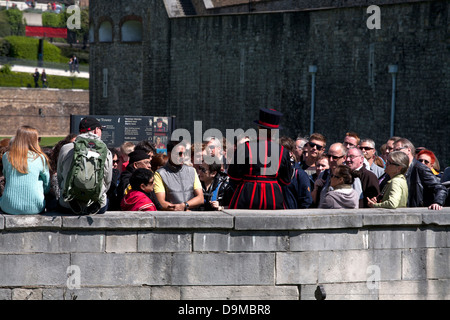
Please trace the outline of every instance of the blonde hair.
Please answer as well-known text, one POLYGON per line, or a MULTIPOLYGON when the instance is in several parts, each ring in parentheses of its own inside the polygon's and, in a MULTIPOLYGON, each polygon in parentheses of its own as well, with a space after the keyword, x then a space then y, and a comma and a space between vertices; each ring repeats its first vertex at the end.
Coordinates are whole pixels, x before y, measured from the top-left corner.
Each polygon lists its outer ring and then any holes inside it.
POLYGON ((38 132, 35 128, 28 126, 21 126, 17 131, 15 137, 11 140, 11 144, 8 153, 8 160, 15 169, 19 172, 23 174, 28 174, 28 152, 30 151, 34 153, 34 159, 41 157, 44 166, 47 165, 48 167, 49 160, 47 156, 40 147, 38 139, 38 132))

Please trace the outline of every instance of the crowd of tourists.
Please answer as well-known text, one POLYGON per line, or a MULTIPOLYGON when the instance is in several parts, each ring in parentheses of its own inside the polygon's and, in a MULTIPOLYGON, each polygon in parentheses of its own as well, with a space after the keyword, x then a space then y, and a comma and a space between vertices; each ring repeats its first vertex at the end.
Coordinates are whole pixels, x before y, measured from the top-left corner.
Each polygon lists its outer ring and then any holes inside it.
POLYGON ((327 139, 323 134, 314 133, 308 137, 295 137, 279 136, 282 114, 275 110, 262 108, 256 122, 259 132, 258 137, 240 136, 231 141, 210 136, 199 144, 185 141, 168 141, 166 153, 158 153, 155 145, 147 140, 136 143, 126 142, 116 148, 107 148, 101 139, 104 128, 95 117, 87 117, 81 120, 78 134, 70 134, 50 149, 40 148, 38 130, 29 126, 20 126, 13 138, 0 141, 1 168, 0 187, 0 210, 6 214, 39 214, 52 211, 75 214, 101 214, 107 211, 176 211, 240 209, 272 210, 317 208, 324 209, 388 208, 423 207, 438 211, 449 205, 448 186, 450 182, 450 167, 442 169, 434 152, 424 147, 415 147, 408 138, 392 137, 377 149, 373 139, 360 137, 356 132, 346 132, 340 141, 327 146, 327 139))

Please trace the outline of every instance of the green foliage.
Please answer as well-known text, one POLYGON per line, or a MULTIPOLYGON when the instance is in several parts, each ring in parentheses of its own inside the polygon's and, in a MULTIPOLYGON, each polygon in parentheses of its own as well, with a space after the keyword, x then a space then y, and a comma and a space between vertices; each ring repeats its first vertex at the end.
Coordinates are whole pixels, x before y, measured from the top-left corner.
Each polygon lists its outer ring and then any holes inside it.
MULTIPOLYGON (((7 56, 15 58, 31 60, 38 60, 38 53, 39 39, 32 38, 19 36, 10 36, 5 38, 5 41, 9 42, 10 47, 7 56)), ((57 47, 51 44, 44 40, 43 48, 44 58, 45 61, 54 62, 61 62, 61 50, 57 47)))
POLYGON ((3 37, 11 35, 11 31, 9 22, 8 18, 6 14, 6 10, 0 10, 0 38, 3 37))
POLYGON ((23 12, 18 9, 10 9, 5 11, 6 17, 7 17, 10 28, 10 34, 19 36, 21 35, 25 35, 25 25, 23 17, 23 12))
POLYGON ((52 12, 43 12, 42 15, 42 23, 44 27, 66 27, 65 23, 64 16, 63 14, 59 14, 52 12))
POLYGON ((3 65, 0 69, 0 74, 7 75, 8 75, 12 74, 11 67, 9 64, 7 64, 3 65))

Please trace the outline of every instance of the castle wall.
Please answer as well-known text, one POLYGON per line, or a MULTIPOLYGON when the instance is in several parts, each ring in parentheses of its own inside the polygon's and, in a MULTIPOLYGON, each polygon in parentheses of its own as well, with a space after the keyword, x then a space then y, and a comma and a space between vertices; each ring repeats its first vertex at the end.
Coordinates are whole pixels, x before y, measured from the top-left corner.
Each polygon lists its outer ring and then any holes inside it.
POLYGON ((443 167, 450 165, 449 137, 448 133, 450 116, 449 37, 450 25, 448 21, 450 7, 447 1, 417 2, 380 6, 381 29, 369 29, 367 7, 363 6, 322 10, 189 17, 168 19, 163 1, 155 1, 145 7, 137 1, 120 1, 113 7, 107 2, 97 1, 91 5, 91 15, 97 28, 99 17, 108 16, 114 23, 114 40, 110 43, 92 43, 91 48, 91 88, 90 93, 91 111, 95 114, 157 114, 177 116, 177 126, 193 131, 195 120, 201 120, 203 129, 216 128, 225 133, 225 129, 252 128, 260 107, 273 107, 285 113, 282 135, 296 136, 310 134, 311 96, 311 74, 307 71, 310 65, 317 65, 313 131, 322 133, 328 138, 328 144, 342 141, 346 131, 355 131, 363 138, 373 138, 378 148, 390 137, 392 78, 387 66, 397 64, 394 134, 408 138, 417 146, 425 146, 435 152, 443 167), (142 42, 129 44, 120 41, 120 20, 129 14, 142 17, 144 37, 142 42), (108 96, 102 96, 104 84, 102 71, 108 69, 107 78, 108 96))
POLYGON ((222 212, 108 212, 102 215, 86 216, 61 215, 57 213, 30 216, 0 215, 0 261, 2 268, 0 275, 0 299, 77 300, 125 299, 144 300, 227 300, 315 300, 314 292, 319 284, 324 288, 327 300, 354 299, 384 300, 397 299, 424 299, 445 300, 450 298, 449 207, 438 213, 422 207, 395 210, 373 209, 327 211, 314 209, 277 211, 227 210, 222 212))

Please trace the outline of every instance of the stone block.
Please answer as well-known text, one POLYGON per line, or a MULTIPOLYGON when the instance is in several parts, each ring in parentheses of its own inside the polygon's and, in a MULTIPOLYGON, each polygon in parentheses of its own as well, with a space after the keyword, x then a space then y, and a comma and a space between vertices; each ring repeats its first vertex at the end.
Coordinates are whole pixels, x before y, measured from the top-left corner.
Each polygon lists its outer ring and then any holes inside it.
POLYGON ((300 252, 296 253, 276 253, 276 285, 312 284, 317 283, 319 268, 319 256, 318 252, 300 252))
POLYGON ((12 298, 12 294, 11 289, 0 289, 0 300, 2 301, 7 300, 11 300, 12 298))
POLYGON ((235 219, 235 230, 300 230, 323 229, 357 228, 362 226, 362 214, 357 211, 353 212, 349 211, 334 211, 311 209, 303 210, 280 210, 276 211, 270 210, 257 210, 226 210, 227 213, 234 215, 235 219))
POLYGON ((16 289, 12 289, 12 300, 42 300, 43 298, 43 289, 39 288, 40 289, 32 289, 14 288, 16 289))
POLYGON ((156 287, 151 287, 151 294, 150 299, 153 300, 180 300, 181 298, 181 291, 180 287, 176 286, 160 286, 156 287))
POLYGON ((60 238, 61 248, 61 252, 105 252, 106 243, 105 239, 106 239, 105 231, 98 231, 94 230, 88 231, 80 230, 74 231, 65 231, 61 232, 60 238))
POLYGON ((414 249, 404 250, 402 262, 403 267, 402 272, 402 279, 409 280, 445 279, 450 279, 450 248, 430 248, 428 249, 414 249))
POLYGON ((368 231, 359 229, 341 229, 339 230, 323 230, 313 231, 291 232, 289 233, 290 237, 290 251, 310 251, 343 250, 368 249, 368 231))
POLYGON ((392 228, 378 228, 369 230, 369 244, 370 248, 379 249, 413 248, 438 247, 447 247, 448 245, 449 238, 447 230, 443 228, 425 229, 412 227, 410 228, 399 227, 395 228, 391 227, 392 228))
POLYGON ((97 288, 83 288, 70 290, 66 290, 64 294, 64 299, 67 300, 150 300, 150 295, 151 289, 148 287, 119 287, 97 288))
POLYGON ((144 212, 130 212, 111 211, 98 215, 83 215, 85 216, 68 215, 62 216, 62 229, 112 229, 116 230, 131 229, 151 229, 155 227, 154 217, 150 213, 144 212))
POLYGON ((194 253, 190 254, 178 253, 173 254, 173 262, 171 268, 173 285, 270 285, 274 285, 275 254, 269 253, 194 253))
POLYGON ((40 228, 51 229, 53 228, 60 229, 62 224, 62 220, 60 216, 50 215, 4 215, 5 229, 13 230, 18 229, 26 229, 28 230, 32 228, 40 228))
POLYGON ((234 252, 238 251, 242 252, 253 251, 287 251, 289 247, 289 239, 286 232, 275 232, 277 233, 257 231, 249 233, 245 232, 200 232, 194 233, 194 242, 193 240, 194 251, 221 251, 234 252))
POLYGON ((153 285, 166 285, 171 283, 172 279, 172 255, 160 253, 73 253, 71 263, 79 267, 81 278, 81 287, 112 286, 130 286, 153 285))
POLYGON ((443 210, 441 211, 432 211, 427 209, 426 211, 422 212, 422 222, 425 224, 431 224, 443 226, 449 226, 450 224, 450 212, 446 212, 449 208, 443 208, 443 210))
POLYGON ((233 228, 233 217, 225 213, 219 211, 209 212, 182 211, 180 212, 154 212, 156 227, 160 229, 188 229, 192 228, 199 229, 229 229, 233 228))
POLYGON ((115 252, 119 253, 128 252, 137 252, 137 232, 109 232, 109 230, 106 234, 106 252, 115 252))
POLYGON ((46 231, 44 230, 38 231, 31 229, 33 231, 13 231, 0 233, 0 253, 36 253, 40 252, 47 253, 55 253, 60 252, 60 234, 56 231, 46 231))
POLYGON ((154 231, 143 231, 138 233, 137 240, 137 251, 142 252, 190 252, 191 250, 192 235, 189 233, 181 231, 174 232, 154 231))
POLYGON ((397 209, 364 209, 363 214, 363 226, 386 225, 399 225, 403 226, 408 225, 413 225, 417 226, 422 224, 422 214, 419 212, 411 212, 411 210, 406 208, 401 208, 397 209))
POLYGON ((4 217, 5 215, 4 214, 0 214, 0 230, 3 230, 5 226, 4 217))
POLYGON ((181 300, 254 300, 299 300, 299 291, 297 286, 192 286, 184 287, 181 287, 181 300))
POLYGON ((70 258, 69 254, 56 254, 38 253, 36 254, 22 254, 18 255, 6 254, 0 254, 0 264, 2 267, 2 271, 0 274, 0 286, 62 286, 66 285, 67 277, 66 271, 68 266, 70 265, 70 258))
POLYGON ((375 272, 377 277, 381 280, 397 280, 401 279, 401 268, 402 264, 401 257, 401 250, 351 250, 349 251, 323 251, 319 252, 318 271, 318 283, 347 282, 361 282, 373 277, 375 272))
MULTIPOLYGON (((373 287, 369 287, 366 282, 356 282, 352 283, 331 283, 321 284, 326 294, 326 300, 378 300, 378 295, 379 289, 370 289, 373 287)), ((306 285, 301 285, 300 288, 301 295, 300 296, 300 300, 316 300, 315 293, 317 286, 316 284, 312 285, 308 284, 306 285)))
POLYGON ((401 281, 389 281, 380 283, 379 296, 379 300, 450 300, 450 280, 446 279, 434 279, 432 280, 425 280, 409 281, 405 280, 401 281))

